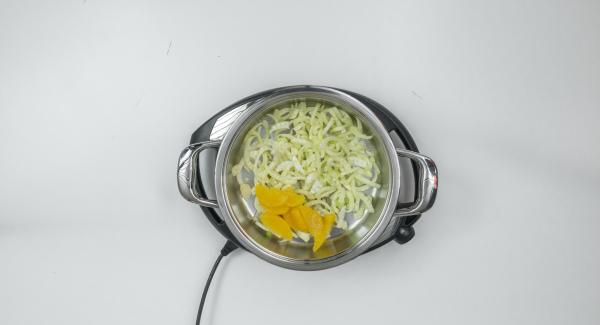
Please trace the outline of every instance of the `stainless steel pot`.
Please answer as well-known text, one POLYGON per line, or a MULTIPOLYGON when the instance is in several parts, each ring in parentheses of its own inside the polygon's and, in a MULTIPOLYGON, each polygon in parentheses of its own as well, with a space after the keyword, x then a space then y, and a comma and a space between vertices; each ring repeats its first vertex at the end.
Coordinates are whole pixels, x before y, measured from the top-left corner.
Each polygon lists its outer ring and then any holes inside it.
POLYGON ((395 148, 393 142, 379 119, 360 101, 351 95, 328 87, 306 86, 283 87, 272 94, 253 103, 236 120, 222 141, 208 141, 190 145, 180 155, 178 173, 178 186, 183 197, 192 202, 208 207, 219 209, 229 230, 246 249, 261 258, 276 265, 295 270, 316 270, 328 268, 342 264, 356 257, 368 249, 378 240, 385 228, 394 218, 421 213, 429 209, 433 205, 437 188, 437 170, 433 160, 416 152, 395 148), (381 172, 380 179, 381 186, 374 194, 373 204, 375 211, 353 223, 348 230, 330 237, 318 252, 312 253, 312 244, 301 241, 280 241, 274 236, 269 238, 259 226, 251 218, 254 213, 253 205, 242 197, 238 184, 232 175, 231 168, 240 158, 243 140, 248 130, 266 115, 278 107, 299 100, 311 102, 323 102, 334 105, 360 120, 367 131, 373 136, 372 141, 381 172), (419 177, 417 181, 417 199, 413 205, 407 208, 396 209, 401 184, 400 179, 399 156, 409 158, 416 162, 419 170, 419 177), (210 200, 199 195, 198 186, 198 155, 207 148, 218 148, 215 171, 215 186, 217 200, 210 200))

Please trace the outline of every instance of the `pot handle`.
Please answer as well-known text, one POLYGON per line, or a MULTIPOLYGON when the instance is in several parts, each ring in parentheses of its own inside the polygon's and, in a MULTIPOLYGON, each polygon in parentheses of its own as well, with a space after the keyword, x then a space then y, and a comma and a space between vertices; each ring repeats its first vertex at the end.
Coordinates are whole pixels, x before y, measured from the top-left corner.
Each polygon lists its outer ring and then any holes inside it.
POLYGON ((428 157, 412 151, 396 148, 397 157, 406 157, 416 162, 418 170, 418 180, 416 180, 416 185, 417 197, 415 202, 406 208, 397 209, 394 213, 394 217, 399 217, 419 214, 426 211, 432 207, 435 201, 437 190, 438 173, 437 168, 433 160, 428 157))
POLYGON ((215 208, 219 208, 218 201, 202 197, 198 192, 199 154, 204 150, 210 148, 219 148, 221 141, 206 141, 192 144, 182 151, 179 158, 177 177, 179 191, 184 198, 189 201, 206 207, 215 208))

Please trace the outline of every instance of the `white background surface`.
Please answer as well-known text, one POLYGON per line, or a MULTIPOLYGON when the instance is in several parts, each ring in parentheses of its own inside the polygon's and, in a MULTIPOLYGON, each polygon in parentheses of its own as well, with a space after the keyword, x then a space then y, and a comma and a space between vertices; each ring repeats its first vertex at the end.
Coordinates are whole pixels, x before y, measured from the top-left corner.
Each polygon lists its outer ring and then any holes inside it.
POLYGON ((304 83, 336 86, 366 94, 390 108, 408 126, 422 151, 435 159, 441 172, 437 205, 416 224, 417 237, 405 246, 390 244, 342 266, 326 271, 307 273, 283 270, 239 250, 226 258, 212 286, 203 324, 578 324, 600 324, 600 220, 597 207, 600 178, 600 1, 389 1, 373 3, 362 1, 210 1, 78 1, 0 1, 0 324, 192 324, 205 279, 223 241, 197 207, 181 199, 175 184, 176 159, 194 129, 218 110, 247 95, 272 87, 304 83))

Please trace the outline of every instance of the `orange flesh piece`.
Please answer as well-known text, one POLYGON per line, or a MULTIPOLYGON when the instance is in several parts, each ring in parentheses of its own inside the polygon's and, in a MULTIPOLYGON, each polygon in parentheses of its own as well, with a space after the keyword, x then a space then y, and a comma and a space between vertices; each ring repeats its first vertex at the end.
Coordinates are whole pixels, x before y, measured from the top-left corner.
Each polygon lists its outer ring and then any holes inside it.
POLYGON ((308 227, 309 233, 314 236, 321 231, 323 225, 323 221, 321 217, 318 212, 311 208, 305 205, 299 207, 301 215, 308 227))
POLYGON ((287 196, 287 206, 290 207, 296 207, 301 205, 305 202, 305 198, 303 195, 297 194, 292 188, 288 188, 284 190, 284 191, 287 196))
POLYGON ((276 208, 284 206, 287 202, 288 196, 286 193, 281 190, 275 189, 271 189, 261 184, 256 184, 256 196, 260 204, 266 208, 276 208))
POLYGON ((287 240, 291 240, 293 238, 293 234, 291 229, 287 222, 279 216, 268 212, 266 212, 261 215, 260 219, 264 226, 266 227, 273 233, 279 237, 287 240))
POLYGON ((323 226, 321 230, 314 237, 313 252, 314 252, 318 251, 320 247, 321 247, 328 237, 331 230, 334 222, 335 220, 335 215, 333 214, 326 214, 323 218, 323 226))
POLYGON ((309 231, 307 225, 300 212, 298 208, 291 208, 285 215, 284 213, 284 218, 292 228, 293 229, 298 231, 307 232, 309 231))
POLYGON ((287 213, 289 209, 289 207, 287 206, 279 206, 281 207, 271 208, 266 208, 266 211, 276 215, 283 215, 287 213))

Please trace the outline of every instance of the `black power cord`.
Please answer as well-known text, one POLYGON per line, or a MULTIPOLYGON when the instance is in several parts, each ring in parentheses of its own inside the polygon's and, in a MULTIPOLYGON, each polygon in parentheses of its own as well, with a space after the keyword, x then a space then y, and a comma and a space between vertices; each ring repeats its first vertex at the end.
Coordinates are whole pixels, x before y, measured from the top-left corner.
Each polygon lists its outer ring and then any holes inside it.
POLYGON ((213 277, 219 264, 223 257, 227 256, 229 253, 238 248, 232 241, 228 240, 222 249, 213 266, 205 285, 201 300, 199 307, 197 316, 196 321, 196 325, 200 324, 201 317, 207 294, 209 288, 213 277))

